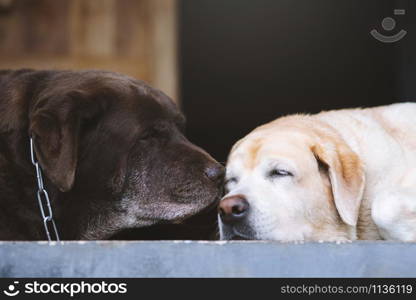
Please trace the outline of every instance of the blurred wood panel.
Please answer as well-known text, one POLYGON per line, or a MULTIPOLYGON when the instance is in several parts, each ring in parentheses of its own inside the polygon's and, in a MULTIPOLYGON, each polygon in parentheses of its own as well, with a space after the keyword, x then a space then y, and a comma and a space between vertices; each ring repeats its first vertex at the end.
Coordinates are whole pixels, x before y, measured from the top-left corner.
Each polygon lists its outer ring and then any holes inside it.
POLYGON ((151 16, 147 13, 150 9, 149 5, 149 1, 123 0, 118 0, 116 7, 116 19, 117 23, 116 28, 117 29, 116 36, 117 55, 130 57, 139 54, 145 56, 149 56, 151 55, 149 43, 143 43, 151 38, 149 30, 151 16))
POLYGON ((127 58, 111 59, 95 57, 71 57, 49 56, 35 56, 29 56, 19 57, 13 56, 1 61, 0 64, 0 69, 28 68, 43 69, 60 69, 71 70, 94 69, 100 69, 123 73, 150 82, 150 80, 145 78, 150 78, 152 72, 144 65, 138 69, 137 64, 137 60, 134 58, 131 59, 127 58))
POLYGON ((124 73, 144 80, 161 89, 177 101, 177 67, 176 0, 8 0, 9 4, 6 8, 0 5, 0 68, 19 68, 23 67, 57 69, 104 69, 124 73))
POLYGON ((149 0, 150 10, 154 12, 151 16, 152 18, 150 22, 150 31, 153 41, 150 45, 153 56, 159 58, 152 60, 153 80, 156 85, 165 85, 168 90, 175 90, 175 98, 179 97, 176 89, 177 83, 177 76, 170 76, 170 70, 178 70, 177 61, 177 40, 176 36, 177 20, 176 6, 174 1, 164 0, 149 0))

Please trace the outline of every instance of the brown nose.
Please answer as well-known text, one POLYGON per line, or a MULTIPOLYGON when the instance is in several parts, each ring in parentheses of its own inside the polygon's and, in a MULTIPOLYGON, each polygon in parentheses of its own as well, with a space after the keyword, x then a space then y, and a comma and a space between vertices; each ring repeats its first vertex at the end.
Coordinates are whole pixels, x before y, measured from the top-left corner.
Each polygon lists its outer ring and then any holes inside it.
POLYGON ((218 209, 218 211, 222 221, 229 224, 236 222, 242 219, 247 215, 248 211, 249 205, 247 201, 243 195, 236 195, 230 196, 225 198, 221 200, 218 209))
POLYGON ((217 184, 222 184, 222 183, 224 176, 224 167, 221 165, 217 163, 213 163, 207 167, 206 168, 204 172, 206 176, 207 177, 211 180, 217 184))

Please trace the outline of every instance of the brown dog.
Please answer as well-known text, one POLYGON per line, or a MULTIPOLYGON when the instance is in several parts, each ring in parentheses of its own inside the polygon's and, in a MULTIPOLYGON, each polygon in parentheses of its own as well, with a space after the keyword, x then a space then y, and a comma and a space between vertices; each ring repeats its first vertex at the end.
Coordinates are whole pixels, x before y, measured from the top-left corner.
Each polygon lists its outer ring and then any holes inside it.
POLYGON ((143 227, 161 222, 182 220, 216 203, 220 196, 223 173, 223 168, 203 150, 190 143, 183 135, 184 118, 175 105, 166 95, 140 81, 116 73, 100 71, 46 71, 18 70, 20 71, 0 71, 0 240, 26 240, 45 239, 45 234, 36 198, 37 186, 35 171, 31 163, 29 137, 33 136, 36 155, 44 172, 44 181, 50 197, 56 222, 62 239, 105 239, 123 229, 143 227))

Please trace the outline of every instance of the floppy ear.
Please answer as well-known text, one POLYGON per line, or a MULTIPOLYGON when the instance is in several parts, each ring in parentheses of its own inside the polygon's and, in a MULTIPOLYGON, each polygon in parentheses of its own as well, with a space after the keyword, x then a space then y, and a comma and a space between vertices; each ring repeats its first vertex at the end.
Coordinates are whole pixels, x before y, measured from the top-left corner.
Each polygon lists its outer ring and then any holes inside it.
POLYGON ((38 106, 34 108, 30 120, 29 134, 33 137, 36 156, 46 175, 62 192, 70 191, 74 183, 78 157, 78 147, 81 118, 78 112, 81 94, 76 92, 71 94, 60 97, 55 97, 40 101, 38 106))
POLYGON ((362 163, 356 153, 352 151, 350 147, 344 142, 338 142, 325 145, 313 145, 312 150, 317 160, 326 166, 328 170, 328 174, 331 184, 335 205, 340 216, 345 223, 352 226, 356 226, 358 218, 361 201, 363 195, 365 180, 365 176, 362 163))

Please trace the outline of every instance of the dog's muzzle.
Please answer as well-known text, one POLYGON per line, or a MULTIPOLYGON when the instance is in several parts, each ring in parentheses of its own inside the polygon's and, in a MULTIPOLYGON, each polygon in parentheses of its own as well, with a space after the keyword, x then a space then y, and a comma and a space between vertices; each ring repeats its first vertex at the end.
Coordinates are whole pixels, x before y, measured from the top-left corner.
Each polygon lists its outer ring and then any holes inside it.
POLYGON ((232 225, 242 221, 246 218, 249 210, 249 203, 243 195, 235 195, 233 196, 229 196, 222 199, 218 207, 218 212, 222 222, 228 225, 232 225))

